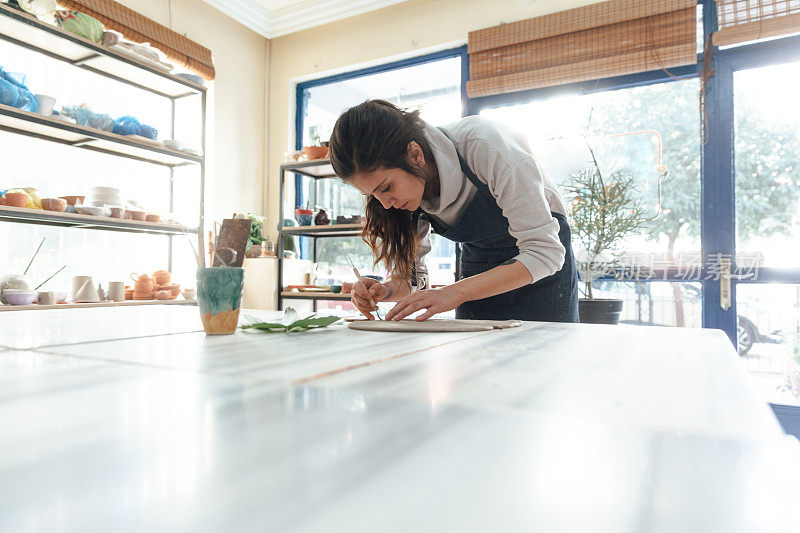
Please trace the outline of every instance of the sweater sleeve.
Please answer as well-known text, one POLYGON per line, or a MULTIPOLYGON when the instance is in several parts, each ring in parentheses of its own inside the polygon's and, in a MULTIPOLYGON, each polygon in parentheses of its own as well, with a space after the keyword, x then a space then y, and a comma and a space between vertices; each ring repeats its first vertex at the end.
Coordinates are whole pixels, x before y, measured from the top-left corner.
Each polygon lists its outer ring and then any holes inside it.
POLYGON ((509 223, 509 232, 516 240, 520 252, 514 259, 523 264, 529 272, 534 283, 559 271, 564 263, 565 249, 559 238, 559 223, 552 215, 545 193, 541 171, 532 156, 528 155, 512 165, 497 164, 499 172, 489 172, 486 177, 487 185, 509 223))

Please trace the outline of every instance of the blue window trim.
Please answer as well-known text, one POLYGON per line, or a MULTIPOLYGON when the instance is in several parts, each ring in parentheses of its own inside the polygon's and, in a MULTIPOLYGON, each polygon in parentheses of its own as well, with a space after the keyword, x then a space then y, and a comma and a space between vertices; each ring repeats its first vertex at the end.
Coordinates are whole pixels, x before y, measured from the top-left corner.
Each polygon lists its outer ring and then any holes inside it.
MULTIPOLYGON (((466 85, 469 75, 467 45, 458 47, 361 69, 339 74, 298 83, 296 89, 295 140, 295 149, 301 150, 303 143, 304 120, 306 115, 309 96, 309 89, 342 81, 423 64, 435 61, 457 57, 461 57, 461 88, 462 116, 467 116, 468 100, 466 92, 466 85)), ((302 188, 302 176, 295 175, 295 206, 303 206, 305 201, 302 188)), ((300 257, 308 258, 307 239, 300 237, 300 257)))

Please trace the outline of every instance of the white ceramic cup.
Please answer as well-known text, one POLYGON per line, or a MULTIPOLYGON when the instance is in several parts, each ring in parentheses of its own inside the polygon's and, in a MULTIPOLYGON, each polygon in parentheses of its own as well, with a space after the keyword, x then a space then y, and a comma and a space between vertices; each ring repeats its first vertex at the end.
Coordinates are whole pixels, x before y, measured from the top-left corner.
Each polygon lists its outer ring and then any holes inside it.
POLYGON ((121 281, 113 281, 108 283, 107 299, 116 302, 120 302, 125 300, 124 287, 125 282, 121 281))
POLYGON ((56 293, 52 291, 42 291, 38 293, 38 305, 53 305, 57 303, 56 293))
POLYGON ((48 116, 52 115, 56 99, 52 97, 47 95, 37 94, 36 97, 39 103, 38 113, 42 115, 48 116))
POLYGON ((194 289, 184 289, 182 292, 184 299, 189 300, 196 300, 196 290, 194 289))

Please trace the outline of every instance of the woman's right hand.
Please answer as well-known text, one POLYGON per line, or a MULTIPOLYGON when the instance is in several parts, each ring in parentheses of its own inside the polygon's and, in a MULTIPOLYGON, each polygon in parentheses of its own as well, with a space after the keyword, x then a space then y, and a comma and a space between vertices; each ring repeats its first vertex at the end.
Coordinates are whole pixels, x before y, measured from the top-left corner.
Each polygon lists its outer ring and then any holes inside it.
POLYGON ((370 296, 375 304, 388 298, 390 292, 387 286, 374 279, 368 278, 362 278, 362 280, 354 283, 351 295, 351 300, 360 312, 370 320, 376 319, 371 313, 377 308, 370 303, 370 296))

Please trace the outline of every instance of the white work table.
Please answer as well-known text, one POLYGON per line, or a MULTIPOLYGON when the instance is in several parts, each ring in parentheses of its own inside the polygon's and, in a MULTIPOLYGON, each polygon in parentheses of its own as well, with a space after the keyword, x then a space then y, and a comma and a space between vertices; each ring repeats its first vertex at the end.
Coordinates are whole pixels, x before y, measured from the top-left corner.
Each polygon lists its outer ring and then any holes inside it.
POLYGON ((147 307, 8 312, 0 316, 0 531, 204 531, 213 532, 310 531, 419 532, 424 531, 693 532, 798 531, 800 522, 795 510, 800 494, 800 450, 795 439, 783 435, 771 411, 752 394, 733 347, 720 331, 626 326, 526 323, 521 328, 479 333, 386 333, 349 330, 343 325, 296 335, 240 332, 230 336, 205 337, 195 307, 147 307))

